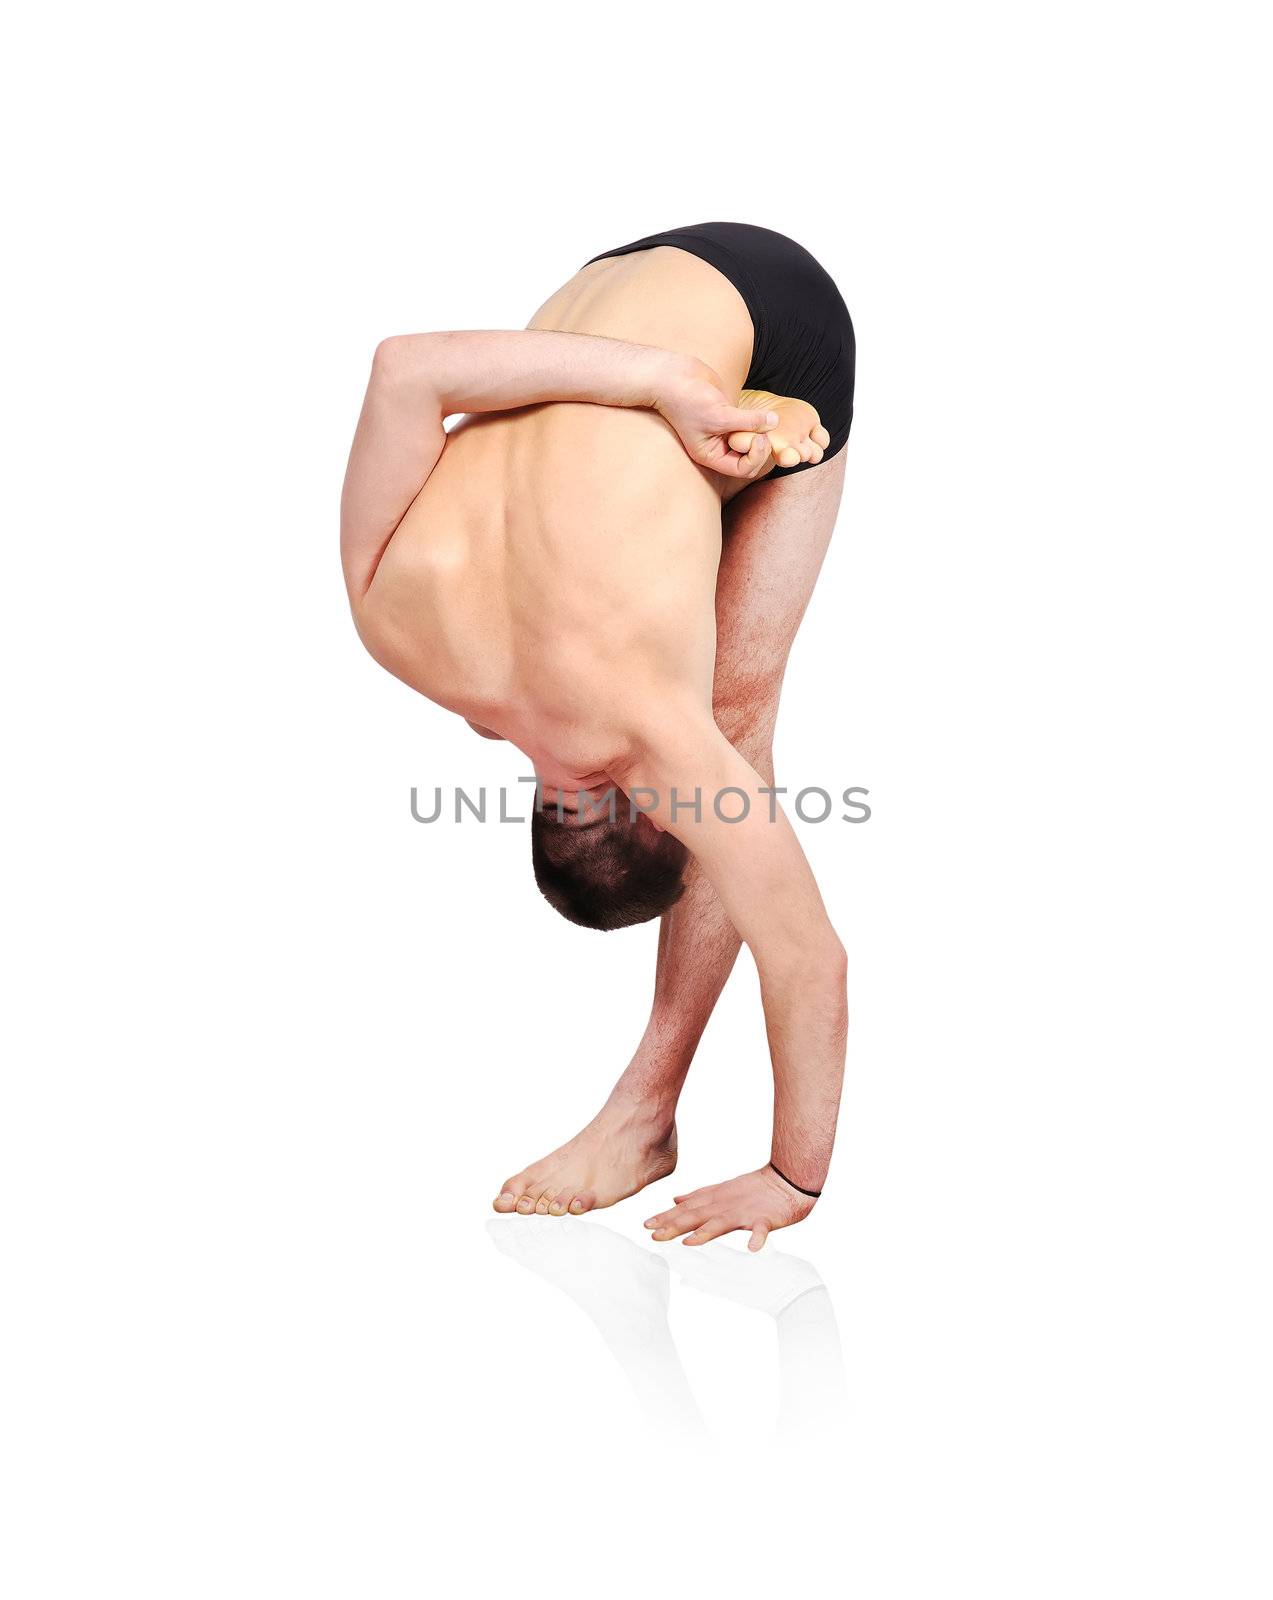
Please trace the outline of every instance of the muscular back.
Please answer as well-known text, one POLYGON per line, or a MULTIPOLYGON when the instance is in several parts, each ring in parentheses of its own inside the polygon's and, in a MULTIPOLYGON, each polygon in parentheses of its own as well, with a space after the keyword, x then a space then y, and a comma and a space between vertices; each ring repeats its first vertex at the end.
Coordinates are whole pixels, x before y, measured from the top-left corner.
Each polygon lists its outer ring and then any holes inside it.
MULTIPOLYGON (((556 403, 462 418, 448 437, 440 459, 385 550, 358 621, 365 641, 378 660, 425 695, 539 755, 591 772, 604 770, 626 708, 658 691, 686 689, 710 706, 714 657, 714 596, 721 535, 720 481, 690 460, 672 429, 652 410, 556 403)), ((706 264, 678 250, 664 248, 591 264, 550 298, 529 326, 602 335, 694 354, 737 388, 751 359, 751 321, 733 286, 706 264)))

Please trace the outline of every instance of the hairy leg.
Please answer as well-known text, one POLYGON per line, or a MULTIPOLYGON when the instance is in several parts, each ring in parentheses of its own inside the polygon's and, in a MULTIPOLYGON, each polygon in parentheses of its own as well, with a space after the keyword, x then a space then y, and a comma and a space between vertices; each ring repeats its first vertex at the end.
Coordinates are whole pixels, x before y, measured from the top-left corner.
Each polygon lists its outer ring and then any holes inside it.
MULTIPOLYGON (((640 1045, 598 1115, 575 1139, 506 1182, 494 1203, 496 1210, 561 1215, 612 1204, 673 1171, 676 1163, 675 1107, 702 1033, 737 958, 741 942, 713 889, 691 862, 685 894, 661 921, 653 1007, 640 1045)), ((837 515, 844 478, 844 453, 812 471, 754 484, 728 502, 724 511, 724 542, 717 586, 717 653, 714 695, 716 721, 725 735, 768 782, 773 783, 772 741, 788 654, 815 585, 837 515)))

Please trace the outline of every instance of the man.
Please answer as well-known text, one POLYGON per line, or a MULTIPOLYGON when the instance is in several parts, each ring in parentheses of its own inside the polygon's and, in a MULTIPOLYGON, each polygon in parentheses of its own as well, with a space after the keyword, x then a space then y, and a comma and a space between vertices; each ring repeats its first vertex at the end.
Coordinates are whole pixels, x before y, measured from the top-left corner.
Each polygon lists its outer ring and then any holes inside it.
POLYGON ((835 285, 809 253, 782 235, 743 224, 713 223, 657 234, 591 260, 544 304, 526 331, 403 335, 378 347, 342 494, 342 556, 356 627, 380 664, 487 736, 509 739, 531 759, 544 797, 531 823, 535 875, 546 897, 572 921, 610 929, 662 914, 654 1006, 643 1042, 600 1113, 576 1138, 503 1185, 495 1209, 560 1216, 616 1203, 676 1166, 675 1105, 689 1062, 743 940, 757 963, 776 1084, 771 1159, 753 1172, 684 1196, 647 1224, 656 1239, 698 1244, 740 1227, 751 1231, 750 1248, 811 1212, 829 1165, 841 1090, 846 1026, 845 959, 801 848, 773 793, 772 737, 785 662, 834 525, 853 406, 853 326, 835 285), (465 414, 448 435, 443 419, 465 414))

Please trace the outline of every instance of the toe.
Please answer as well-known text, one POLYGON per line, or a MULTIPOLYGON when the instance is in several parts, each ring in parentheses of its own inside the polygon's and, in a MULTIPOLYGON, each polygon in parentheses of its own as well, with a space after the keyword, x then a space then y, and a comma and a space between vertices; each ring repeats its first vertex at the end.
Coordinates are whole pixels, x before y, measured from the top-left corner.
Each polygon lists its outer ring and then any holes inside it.
POLYGON ((591 1192, 587 1192, 573 1196, 568 1209, 572 1215, 580 1215, 591 1209, 595 1202, 595 1195, 591 1192))
POLYGON ((528 1194, 524 1194, 517 1200, 516 1207, 517 1212, 523 1215, 528 1215, 534 1212, 535 1206, 535 1202, 528 1194))
POLYGON ((508 1213, 515 1209, 517 1196, 513 1193, 505 1190, 498 1195, 493 1202, 493 1206, 496 1211, 502 1213, 508 1213))
POLYGON ((824 449, 829 445, 830 441, 829 431, 820 425, 817 425, 811 431, 811 436, 815 442, 824 449))
POLYGON ((727 441, 730 449, 740 454, 747 454, 756 436, 750 432, 736 432, 729 435, 727 441))
POLYGON ((548 1203, 548 1211, 550 1215, 559 1216, 565 1215, 571 1202, 572 1196, 570 1190, 563 1190, 555 1193, 548 1203))
POLYGON ((546 1194, 540 1196, 535 1205, 534 1209, 537 1214, 544 1215, 548 1215, 550 1203, 546 1194))

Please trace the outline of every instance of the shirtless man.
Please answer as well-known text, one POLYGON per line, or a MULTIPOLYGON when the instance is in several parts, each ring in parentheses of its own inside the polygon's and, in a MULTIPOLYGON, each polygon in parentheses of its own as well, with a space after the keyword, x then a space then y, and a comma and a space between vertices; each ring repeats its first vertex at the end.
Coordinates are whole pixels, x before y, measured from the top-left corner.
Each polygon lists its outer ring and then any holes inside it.
POLYGON ((342 561, 357 629, 370 654, 388 670, 489 737, 508 739, 531 760, 543 794, 531 824, 536 877, 545 896, 571 920, 608 929, 662 915, 653 1010, 642 1043, 597 1117, 572 1141, 504 1183, 494 1209, 560 1216, 612 1204, 670 1173, 676 1165, 675 1104, 699 1038, 744 940, 758 967, 775 1083, 771 1160, 745 1175, 683 1195, 646 1225, 655 1239, 699 1244, 741 1227, 758 1250, 769 1231, 800 1221, 812 1211, 830 1162, 842 1082, 846 1028, 845 957, 798 841, 773 793, 772 737, 787 654, 815 581, 838 511, 853 395, 853 330, 840 295, 822 268, 793 240, 748 224, 710 223, 653 236, 591 260, 543 305, 524 332, 457 332, 396 336, 378 346, 342 492, 342 561))

